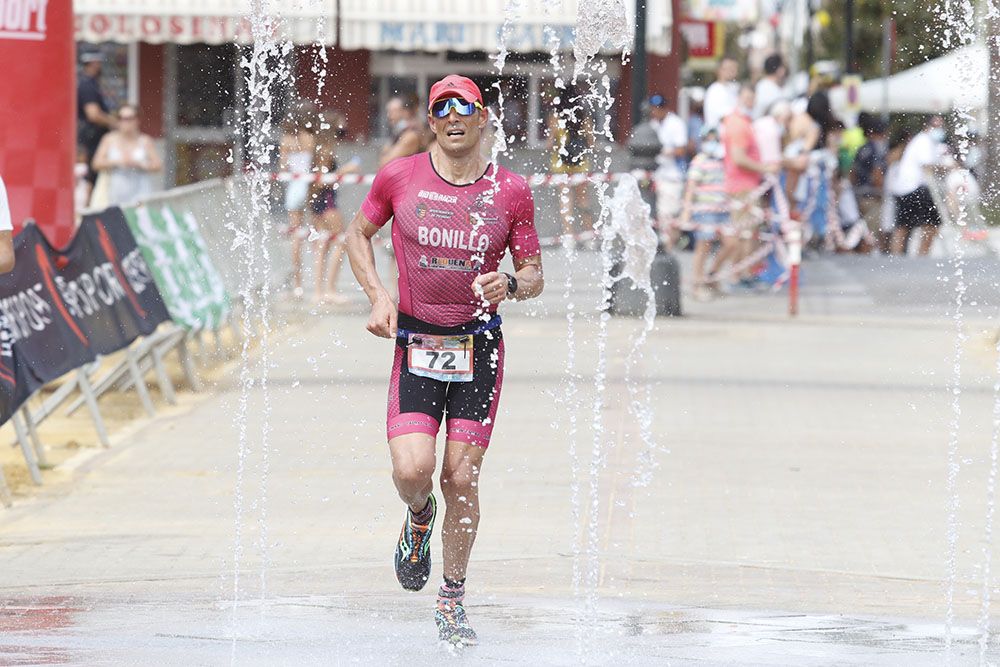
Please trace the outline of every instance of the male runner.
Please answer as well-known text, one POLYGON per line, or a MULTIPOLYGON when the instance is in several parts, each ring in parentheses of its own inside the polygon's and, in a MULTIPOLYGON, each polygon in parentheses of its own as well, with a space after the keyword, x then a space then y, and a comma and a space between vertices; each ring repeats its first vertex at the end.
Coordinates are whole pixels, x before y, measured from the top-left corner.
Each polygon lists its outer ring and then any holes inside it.
POLYGON ((435 618, 441 640, 463 645, 477 642, 463 607, 466 571, 479 520, 478 477, 496 417, 503 375, 504 347, 496 305, 507 298, 524 299, 537 296, 543 289, 540 249, 534 223, 533 199, 526 180, 483 159, 479 144, 489 117, 478 86, 467 78, 452 74, 431 86, 428 120, 437 140, 430 151, 398 159, 381 168, 361 209, 349 227, 347 245, 352 269, 372 304, 367 330, 395 342, 388 405, 387 435, 396 489, 409 508, 393 556, 398 581, 406 590, 421 590, 431 574, 430 540, 437 508, 432 494, 436 438, 442 419, 446 417, 446 443, 440 483, 446 506, 443 531, 444 581, 439 591, 435 618), (371 237, 392 217, 393 250, 399 267, 399 310, 376 273, 371 237), (511 252, 516 272, 513 276, 496 271, 507 248, 511 252))

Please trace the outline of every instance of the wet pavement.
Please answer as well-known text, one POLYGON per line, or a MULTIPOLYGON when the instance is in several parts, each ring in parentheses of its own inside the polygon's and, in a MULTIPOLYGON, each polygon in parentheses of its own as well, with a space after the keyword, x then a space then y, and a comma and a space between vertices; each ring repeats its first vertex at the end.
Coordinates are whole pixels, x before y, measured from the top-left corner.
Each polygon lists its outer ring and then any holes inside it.
MULTIPOLYGON (((484 515, 469 575, 469 611, 484 644, 455 657, 434 643, 432 586, 418 595, 399 592, 388 564, 403 508, 393 494, 383 440, 388 347, 364 332, 363 305, 312 314, 306 326, 281 329, 273 337, 269 411, 256 389, 249 398, 243 478, 237 477, 239 388, 234 375, 185 413, 152 421, 109 451, 81 453, 72 489, 44 493, 0 514, 0 664, 416 664, 461 663, 747 665, 936 665, 944 662, 946 466, 954 326, 945 313, 894 313, 853 260, 816 263, 805 289, 801 321, 788 323, 780 296, 736 293, 724 302, 686 304, 687 318, 659 321, 631 385, 652 392, 656 446, 649 451, 632 414, 624 364, 639 323, 615 318, 609 327, 607 383, 599 439, 592 430, 598 320, 587 313, 594 290, 573 290, 580 312, 575 339, 581 400, 575 442, 567 431, 566 320, 559 308, 563 268, 551 261, 547 299, 509 309, 505 330, 508 364, 502 405, 482 484, 484 515), (241 564, 238 592, 234 594, 234 560, 241 564), (594 468, 589 457, 596 441, 601 457, 594 468), (266 417, 272 428, 265 444, 261 436, 266 417), (242 520, 235 521, 235 500, 242 501, 242 520)), ((980 664, 976 620, 980 612, 987 463, 993 395, 992 329, 977 321, 969 325, 964 366, 954 664, 980 664)), ((581 286, 596 263, 585 255, 572 267, 581 286)), ((988 660, 1000 661, 1000 647, 989 645, 988 660)), ((440 574, 440 548, 435 543, 435 578, 440 574)))

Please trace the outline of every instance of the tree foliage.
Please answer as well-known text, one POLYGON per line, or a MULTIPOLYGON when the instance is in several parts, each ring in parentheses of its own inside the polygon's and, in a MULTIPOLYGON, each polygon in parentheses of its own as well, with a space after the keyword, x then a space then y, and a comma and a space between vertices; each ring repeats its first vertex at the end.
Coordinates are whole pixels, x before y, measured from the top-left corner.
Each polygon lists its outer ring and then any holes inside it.
MULTIPOLYGON (((854 65, 865 79, 881 77, 882 70, 883 21, 890 18, 895 19, 896 49, 892 63, 892 72, 897 72, 914 66, 941 55, 958 44, 949 47, 942 37, 949 28, 937 0, 854 0, 854 65)), ((817 52, 817 57, 844 62, 846 25, 845 0, 826 0, 824 7, 831 17, 830 25, 820 31, 817 52)))

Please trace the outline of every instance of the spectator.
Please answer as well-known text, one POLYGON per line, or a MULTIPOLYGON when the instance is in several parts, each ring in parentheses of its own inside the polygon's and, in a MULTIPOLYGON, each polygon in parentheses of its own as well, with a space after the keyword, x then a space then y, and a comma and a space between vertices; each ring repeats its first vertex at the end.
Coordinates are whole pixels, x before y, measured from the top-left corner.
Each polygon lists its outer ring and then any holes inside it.
POLYGON ((756 84, 755 94, 754 118, 760 118, 767 114, 775 102, 786 99, 786 94, 784 88, 787 70, 781 55, 776 53, 767 56, 764 62, 764 75, 756 84))
POLYGON ((282 124, 282 134, 280 142, 279 165, 280 171, 293 174, 293 179, 287 183, 284 200, 285 209, 289 216, 288 233, 291 239, 292 247, 291 259, 292 267, 293 298, 301 298, 304 293, 302 285, 302 250, 307 231, 305 224, 306 207, 310 188, 310 174, 312 170, 316 143, 312 110, 308 105, 295 112, 289 113, 282 124))
POLYGON ((868 116, 862 127, 866 140, 855 156, 850 172, 850 178, 861 215, 875 239, 878 251, 886 255, 889 251, 889 234, 884 233, 881 229, 883 194, 888 164, 887 160, 889 148, 886 122, 880 118, 868 116))
POLYGON ((783 159, 783 151, 782 140, 787 132, 788 124, 791 118, 791 106, 786 100, 777 100, 769 108, 767 113, 753 121, 754 135, 760 151, 760 158, 762 162, 771 164, 776 163, 781 163, 783 159))
POLYGON ((702 150, 700 144, 705 127, 704 116, 704 91, 699 88, 692 90, 689 106, 689 111, 687 125, 688 146, 686 158, 689 162, 702 150))
POLYGON ((981 189, 975 175, 968 167, 968 158, 964 162, 952 159, 948 161, 948 172, 945 178, 946 203, 950 221, 957 222, 964 221, 966 225, 971 222, 979 223, 979 204, 981 197, 981 189))
POLYGON ((91 198, 91 208, 130 204, 153 193, 152 174, 162 169, 162 162, 151 137, 141 133, 136 107, 128 104, 120 107, 117 113, 117 129, 105 134, 92 161, 93 169, 99 173, 102 179, 106 178, 106 186, 99 181, 91 198), (105 197, 106 201, 95 201, 95 196, 105 197))
POLYGON ((683 120, 669 108, 665 97, 660 94, 654 94, 649 99, 651 123, 656 130, 662 148, 657 159, 657 168, 654 178, 656 186, 656 208, 658 223, 661 230, 667 230, 680 212, 682 196, 684 186, 683 163, 688 144, 687 129, 683 120))
POLYGON ((736 81, 738 73, 738 63, 734 58, 722 58, 717 73, 717 80, 707 88, 704 100, 704 122, 707 127, 721 127, 722 120, 736 108, 739 89, 739 85, 736 81))
POLYGON ((928 176, 931 169, 941 163, 942 145, 945 135, 942 117, 934 115, 928 120, 923 129, 910 140, 900 158, 894 193, 896 206, 895 227, 892 240, 892 253, 901 255, 905 253, 911 233, 918 228, 922 230, 918 251, 921 256, 928 254, 941 222, 940 215, 930 192, 928 176))
POLYGON ((391 136, 391 142, 383 148, 379 162, 380 167, 395 159, 416 154, 426 149, 427 145, 426 136, 421 124, 417 118, 417 108, 420 102, 415 95, 408 95, 403 97, 397 96, 390 99, 386 106, 386 113, 390 128, 391 136))
MULTIPOLYGON (((315 271, 316 289, 313 300, 318 304, 329 303, 340 305, 348 302, 347 297, 337 293, 336 286, 345 247, 343 216, 337 204, 337 188, 335 184, 319 183, 314 186, 311 198, 311 205, 315 226, 319 233, 315 243, 315 271)), ((328 119, 322 118, 318 129, 315 160, 321 174, 330 174, 341 176, 358 171, 360 160, 355 156, 344 165, 340 165, 337 156, 341 141, 346 135, 346 118, 334 112, 328 119)))
MULTIPOLYGON (((556 111, 550 114, 548 121, 548 145, 550 153, 550 165, 553 173, 571 175, 588 173, 591 167, 589 156, 593 151, 593 122, 579 103, 578 94, 571 84, 559 94, 556 111)), ((588 190, 586 181, 564 187, 562 199, 563 226, 562 242, 565 247, 572 247, 579 237, 592 230, 593 223, 587 207, 588 190), (580 233, 574 233, 574 224, 579 219, 580 233)))
MULTIPOLYGON (((103 57, 100 51, 86 51, 80 54, 80 61, 82 66, 77 85, 77 142, 85 151, 87 164, 90 165, 104 136, 108 131, 117 127, 117 120, 109 112, 109 107, 100 85, 103 61, 103 57)), ((87 178, 91 186, 95 184, 97 177, 96 171, 91 166, 87 178)))
POLYGON ((13 228, 6 190, 2 177, 0 177, 0 273, 8 273, 14 268, 15 260, 13 245, 12 232, 13 228))
MULTIPOLYGON (((760 156, 760 150, 753 131, 752 116, 755 95, 754 88, 747 83, 739 89, 738 106, 724 120, 722 133, 725 149, 724 163, 725 167, 725 187, 731 201, 732 225, 736 234, 742 234, 752 229, 760 205, 758 189, 763 175, 777 173, 781 165, 762 163, 760 156)), ((741 258, 751 252, 751 244, 747 239, 740 247, 741 258)), ((742 284, 749 285, 752 281, 747 272, 740 276, 742 284)))
POLYGON ((714 276, 735 251, 737 242, 729 227, 729 204, 725 180, 724 151, 718 137, 718 131, 708 127, 701 143, 702 149, 693 159, 687 173, 687 182, 680 222, 681 229, 694 228, 695 245, 693 263, 693 296, 699 300, 707 300, 712 296, 711 290, 719 288, 718 281, 714 276), (704 269, 713 244, 719 240, 722 246, 715 259, 710 277, 706 278, 704 269))

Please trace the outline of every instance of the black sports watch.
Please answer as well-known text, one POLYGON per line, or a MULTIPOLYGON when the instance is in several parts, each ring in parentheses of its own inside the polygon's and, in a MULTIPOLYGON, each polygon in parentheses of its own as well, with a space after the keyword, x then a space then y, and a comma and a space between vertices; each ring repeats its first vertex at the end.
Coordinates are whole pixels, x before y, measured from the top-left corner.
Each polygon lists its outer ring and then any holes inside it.
POLYGON ((504 273, 507 277, 507 298, 513 298, 517 291, 518 287, 518 283, 516 278, 512 275, 508 273, 504 273))

